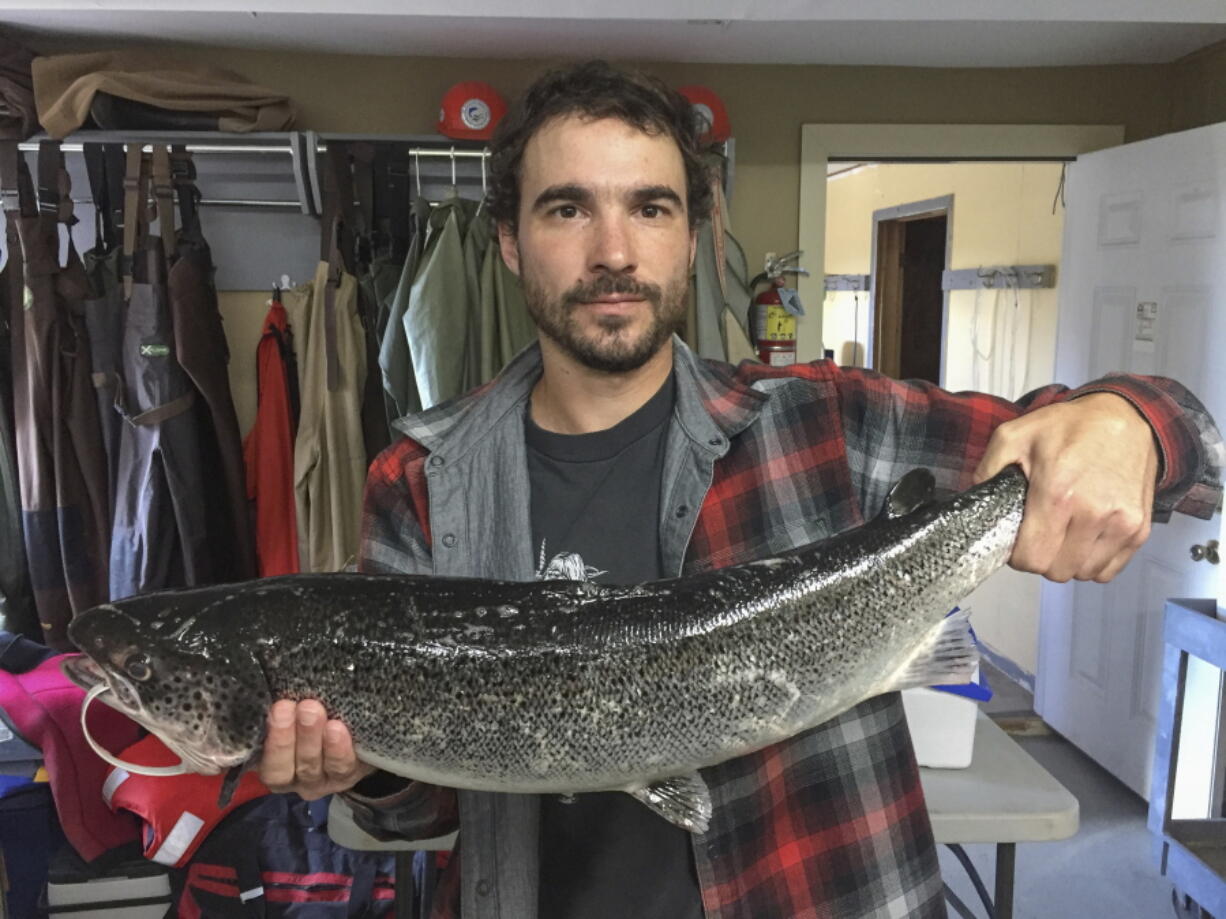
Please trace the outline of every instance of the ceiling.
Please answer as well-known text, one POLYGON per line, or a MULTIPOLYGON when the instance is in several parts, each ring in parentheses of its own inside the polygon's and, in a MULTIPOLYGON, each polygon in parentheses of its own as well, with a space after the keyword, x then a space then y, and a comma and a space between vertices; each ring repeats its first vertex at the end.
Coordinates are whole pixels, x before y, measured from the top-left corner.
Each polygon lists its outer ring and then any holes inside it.
POLYGON ((195 45, 389 55, 514 58, 531 57, 564 58, 599 56, 623 60, 746 63, 968 67, 1014 67, 1107 64, 1149 64, 1169 62, 1226 39, 1226 3, 1216 0, 816 0, 533 0, 352 0, 343 4, 326 0, 175 0, 0 0, 0 20, 41 51, 81 45, 181 42, 195 45))

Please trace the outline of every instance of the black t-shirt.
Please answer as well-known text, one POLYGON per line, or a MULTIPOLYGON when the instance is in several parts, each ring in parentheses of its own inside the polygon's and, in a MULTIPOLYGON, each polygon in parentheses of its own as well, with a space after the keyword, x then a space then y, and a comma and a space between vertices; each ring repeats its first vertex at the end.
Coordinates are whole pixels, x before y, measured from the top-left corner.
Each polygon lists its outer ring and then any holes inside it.
MULTIPOLYGON (((610 429, 583 435, 564 435, 548 432, 525 419, 533 537, 538 553, 538 576, 591 580, 611 584, 632 584, 663 577, 658 528, 660 483, 666 437, 674 403, 675 383, 671 376, 654 397, 632 415, 610 429)), ((583 793, 567 800, 555 795, 543 795, 541 807, 539 919, 700 919, 703 915, 689 832, 670 823, 624 792, 583 793)))

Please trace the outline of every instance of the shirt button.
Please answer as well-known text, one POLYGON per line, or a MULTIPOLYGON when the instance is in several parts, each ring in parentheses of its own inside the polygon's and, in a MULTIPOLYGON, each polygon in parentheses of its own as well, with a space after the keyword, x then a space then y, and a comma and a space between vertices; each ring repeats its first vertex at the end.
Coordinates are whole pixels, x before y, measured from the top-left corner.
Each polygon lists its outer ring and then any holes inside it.
POLYGON ((683 518, 689 513, 689 509, 687 505, 681 505, 676 508, 675 515, 678 519, 683 518))
POLYGON ((708 441, 709 445, 714 446, 722 446, 722 439, 718 437, 713 437, 708 441))
POLYGON ((458 539, 455 534, 450 533, 443 535, 442 541, 444 546, 448 548, 453 548, 458 544, 458 539))
POLYGON ((441 456, 433 455, 429 461, 432 466, 438 467, 444 465, 444 460, 441 456))
POLYGON ((490 894, 492 887, 491 882, 487 879, 480 879, 476 885, 476 891, 481 896, 487 896, 490 894))

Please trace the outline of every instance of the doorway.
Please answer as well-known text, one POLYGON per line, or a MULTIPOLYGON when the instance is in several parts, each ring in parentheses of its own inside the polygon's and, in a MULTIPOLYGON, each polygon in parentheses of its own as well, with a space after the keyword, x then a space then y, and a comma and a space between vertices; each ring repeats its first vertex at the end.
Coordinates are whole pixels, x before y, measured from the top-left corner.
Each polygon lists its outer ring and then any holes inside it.
POLYGON ((873 217, 872 298, 872 366, 897 379, 923 379, 938 385, 942 383, 943 354, 949 297, 942 284, 943 273, 949 266, 949 240, 953 195, 874 211, 873 217))

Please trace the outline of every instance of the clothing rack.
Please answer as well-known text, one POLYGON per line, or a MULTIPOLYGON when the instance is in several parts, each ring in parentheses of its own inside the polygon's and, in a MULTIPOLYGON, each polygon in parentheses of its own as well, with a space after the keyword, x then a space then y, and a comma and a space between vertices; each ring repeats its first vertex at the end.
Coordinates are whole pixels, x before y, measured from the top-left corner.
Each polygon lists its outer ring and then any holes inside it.
MULTIPOLYGON (((455 180, 474 180, 477 176, 457 174, 454 163, 479 160, 484 171, 489 154, 488 149, 468 141, 458 141, 434 135, 369 135, 321 134, 311 131, 271 132, 240 134, 213 132, 86 131, 74 132, 59 143, 64 153, 82 153, 86 143, 111 144, 143 144, 147 153, 155 146, 183 146, 189 153, 207 156, 232 156, 287 157, 296 192, 296 199, 240 198, 204 198, 199 203, 203 206, 296 209, 305 214, 317 216, 322 210, 322 183, 316 164, 317 155, 326 151, 328 142, 392 144, 408 146, 404 152, 410 160, 431 159, 450 159, 455 180)), ((38 134, 18 145, 22 153, 38 152, 40 142, 54 140, 45 134, 38 134)), ((74 203, 91 204, 91 199, 73 197, 74 203)))

